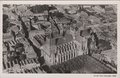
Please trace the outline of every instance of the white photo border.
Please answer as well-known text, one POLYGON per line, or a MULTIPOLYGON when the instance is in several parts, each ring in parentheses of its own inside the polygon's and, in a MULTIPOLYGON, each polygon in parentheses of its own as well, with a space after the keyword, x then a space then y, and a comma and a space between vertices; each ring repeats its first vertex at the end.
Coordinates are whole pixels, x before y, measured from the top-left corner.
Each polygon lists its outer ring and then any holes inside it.
POLYGON ((42 78, 100 78, 98 77, 107 78, 120 78, 120 60, 119 62, 120 58, 120 51, 119 53, 120 49, 120 45, 119 47, 120 43, 120 38, 119 40, 120 34, 119 35, 120 31, 120 26, 119 28, 120 24, 120 1, 103 1, 105 0, 101 1, 85 1, 87 0, 83 1, 48 1, 44 0, 46 1, 0 1, 0 27, 1 25, 0 32, 1 32, 0 35, 0 52, 1 50, 0 55, 0 63, 1 61, 0 66, 0 78, 27 78, 25 77, 30 78, 39 78, 37 77, 42 78), (97 5, 102 4, 116 4, 117 6, 117 74, 10 74, 2 73, 2 21, 3 23, 2 18, 2 5, 5 4, 93 4, 97 5))

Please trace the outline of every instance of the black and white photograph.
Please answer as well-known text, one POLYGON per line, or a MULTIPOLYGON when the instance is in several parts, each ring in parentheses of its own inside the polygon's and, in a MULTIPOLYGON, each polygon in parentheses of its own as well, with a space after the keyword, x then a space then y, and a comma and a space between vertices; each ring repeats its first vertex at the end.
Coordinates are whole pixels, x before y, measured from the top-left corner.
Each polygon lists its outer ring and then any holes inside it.
POLYGON ((2 49, 3 47, 2 56, 2 73, 13 74, 13 73, 18 74, 53 74, 117 74, 117 19, 117 4, 3 4, 2 7, 2 24, 2 49))

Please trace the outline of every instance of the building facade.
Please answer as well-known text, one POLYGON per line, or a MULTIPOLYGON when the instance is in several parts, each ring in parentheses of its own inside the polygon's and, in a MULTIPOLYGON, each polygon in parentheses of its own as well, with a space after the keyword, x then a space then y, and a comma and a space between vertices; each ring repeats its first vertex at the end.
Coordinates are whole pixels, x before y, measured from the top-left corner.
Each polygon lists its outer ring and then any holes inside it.
POLYGON ((59 45, 53 46, 52 47, 49 51, 50 51, 50 53, 48 56, 45 51, 45 54, 43 55, 48 64, 49 65, 53 65, 62 63, 74 58, 80 55, 83 55, 82 47, 83 46, 76 41, 74 40, 72 41, 70 41, 70 42, 59 45))

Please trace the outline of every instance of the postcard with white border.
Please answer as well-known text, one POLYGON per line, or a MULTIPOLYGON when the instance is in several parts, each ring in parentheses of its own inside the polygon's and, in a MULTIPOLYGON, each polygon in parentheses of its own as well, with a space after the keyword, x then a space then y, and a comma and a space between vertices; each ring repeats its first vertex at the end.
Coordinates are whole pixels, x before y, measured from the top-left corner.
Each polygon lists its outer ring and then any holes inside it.
POLYGON ((86 1, 58 1, 53 0, 49 1, 45 0, 46 1, 31 1, 0 1, 0 27, 1 25, 0 32, 1 30, 0 37, 1 43, 0 51, 1 51, 0 55, 1 78, 27 78, 25 77, 34 78, 72 78, 120 78, 119 67, 120 60, 119 45, 119 39, 120 7, 120 1, 113 1, 109 0, 105 1, 100 0, 96 1, 92 0, 86 1))

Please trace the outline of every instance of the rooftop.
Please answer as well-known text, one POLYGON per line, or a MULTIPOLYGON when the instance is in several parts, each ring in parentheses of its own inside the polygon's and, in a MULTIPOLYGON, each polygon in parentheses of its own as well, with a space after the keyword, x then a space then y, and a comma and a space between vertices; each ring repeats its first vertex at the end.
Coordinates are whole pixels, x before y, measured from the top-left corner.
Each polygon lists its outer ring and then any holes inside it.
MULTIPOLYGON (((67 70, 72 73, 72 72, 76 71, 76 73, 115 73, 117 72, 113 70, 108 67, 104 64, 90 56, 86 55, 83 55, 79 56, 70 60, 63 63, 51 66, 51 68, 56 70, 57 72, 57 69, 61 70, 62 73, 65 73, 67 70)), ((61 73, 59 71, 56 73, 61 73)))

